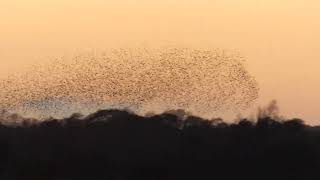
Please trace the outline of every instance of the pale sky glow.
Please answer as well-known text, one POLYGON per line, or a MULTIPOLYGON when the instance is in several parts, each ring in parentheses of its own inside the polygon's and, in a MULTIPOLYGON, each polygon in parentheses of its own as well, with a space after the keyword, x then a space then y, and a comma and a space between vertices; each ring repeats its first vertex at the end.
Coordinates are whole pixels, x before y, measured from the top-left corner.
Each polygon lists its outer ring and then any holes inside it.
POLYGON ((278 99, 282 114, 288 117, 299 117, 304 119, 309 123, 320 124, 320 113, 318 109, 320 101, 320 9, 320 2, 316 0, 178 0, 83 0, 0 0, 0 77, 6 77, 10 72, 24 70, 28 65, 40 60, 44 57, 60 56, 64 53, 76 50, 115 47, 148 46, 171 45, 198 46, 218 48, 235 49, 247 58, 247 64, 249 72, 256 77, 261 89, 258 103, 263 105, 273 99, 278 99))

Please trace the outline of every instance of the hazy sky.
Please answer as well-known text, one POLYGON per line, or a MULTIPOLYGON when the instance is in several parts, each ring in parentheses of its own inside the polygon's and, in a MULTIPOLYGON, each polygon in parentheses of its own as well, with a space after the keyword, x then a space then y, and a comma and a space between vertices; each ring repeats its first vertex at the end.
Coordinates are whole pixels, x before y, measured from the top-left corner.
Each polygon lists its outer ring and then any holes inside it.
POLYGON ((310 123, 320 123, 320 113, 317 106, 320 101, 320 45, 320 2, 315 0, 176 0, 58 0, 0 0, 0 76, 4 76, 12 71, 25 70, 26 65, 34 63, 45 57, 59 56, 64 53, 76 50, 115 47, 173 45, 200 46, 217 48, 236 49, 248 58, 247 65, 249 70, 256 78, 261 87, 259 104, 265 104, 273 99, 278 99, 282 114, 288 117, 300 117, 305 119, 310 123))

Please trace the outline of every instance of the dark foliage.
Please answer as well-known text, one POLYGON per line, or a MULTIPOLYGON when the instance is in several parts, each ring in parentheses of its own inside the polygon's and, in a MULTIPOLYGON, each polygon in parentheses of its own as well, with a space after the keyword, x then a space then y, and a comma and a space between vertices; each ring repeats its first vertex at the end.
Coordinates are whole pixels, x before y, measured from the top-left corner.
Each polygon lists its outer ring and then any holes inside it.
POLYGON ((158 115, 143 117, 124 111, 116 110, 103 110, 85 117, 77 114, 62 120, 51 119, 40 123, 33 123, 26 120, 18 126, 0 126, 0 179, 7 180, 141 180, 183 180, 210 179, 285 180, 303 179, 312 180, 320 179, 320 130, 316 127, 311 127, 304 125, 302 120, 296 119, 280 122, 267 117, 260 119, 255 123, 244 119, 235 124, 227 124, 218 119, 210 121, 181 113, 177 114, 173 111, 158 115))

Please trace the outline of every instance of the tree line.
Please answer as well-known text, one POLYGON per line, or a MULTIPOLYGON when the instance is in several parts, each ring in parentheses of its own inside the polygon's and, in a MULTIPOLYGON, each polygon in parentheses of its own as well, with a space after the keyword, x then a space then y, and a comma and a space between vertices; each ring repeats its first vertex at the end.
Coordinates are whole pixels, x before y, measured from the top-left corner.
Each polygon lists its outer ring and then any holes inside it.
MULTIPOLYGON (((170 111, 155 115, 141 116, 124 110, 110 109, 108 110, 101 110, 86 116, 76 114, 64 119, 57 119, 51 118, 44 121, 35 121, 31 119, 20 119, 20 123, 0 125, 0 179, 7 180, 135 180, 185 180, 210 179, 285 180, 304 179, 311 180, 320 179, 320 128, 306 125, 301 119, 280 120, 267 116, 260 117, 254 122, 246 119, 242 119, 234 123, 226 123, 221 119, 208 120, 188 114, 181 110, 170 111)), ((15 119, 23 118, 16 115, 15 119)))

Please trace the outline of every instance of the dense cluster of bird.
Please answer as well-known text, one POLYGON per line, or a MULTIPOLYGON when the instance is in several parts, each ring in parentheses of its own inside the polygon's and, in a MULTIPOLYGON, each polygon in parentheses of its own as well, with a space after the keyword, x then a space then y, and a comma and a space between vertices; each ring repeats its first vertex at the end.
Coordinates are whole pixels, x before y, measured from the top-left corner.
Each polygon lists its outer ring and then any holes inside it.
POLYGON ((145 49, 123 49, 109 50, 100 52, 80 53, 78 55, 62 57, 48 62, 35 65, 26 73, 12 75, 0 81, 0 108, 30 115, 60 116, 72 111, 79 111, 83 113, 101 108, 116 107, 125 107, 143 113, 151 111, 158 112, 169 109, 184 109, 198 115, 205 116, 210 116, 219 111, 248 108, 258 96, 258 85, 254 78, 248 73, 243 64, 243 58, 233 53, 221 50, 196 49, 182 48, 145 49))

